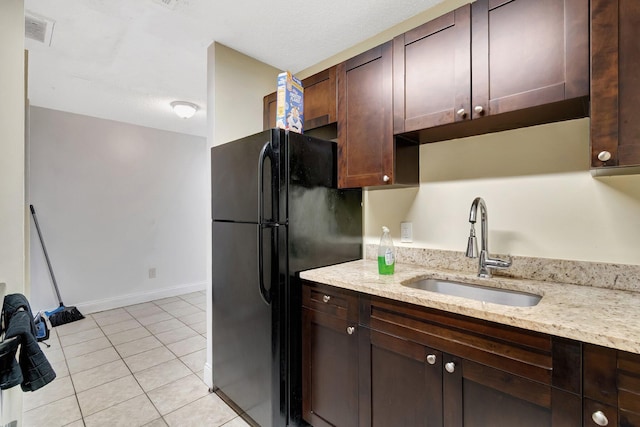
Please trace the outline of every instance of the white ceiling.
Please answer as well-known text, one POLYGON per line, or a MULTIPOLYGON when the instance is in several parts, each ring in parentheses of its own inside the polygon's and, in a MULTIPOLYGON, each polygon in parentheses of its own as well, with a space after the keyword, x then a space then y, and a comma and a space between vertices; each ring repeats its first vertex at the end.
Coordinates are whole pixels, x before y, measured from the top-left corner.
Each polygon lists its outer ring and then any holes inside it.
POLYGON ((51 19, 55 22, 50 46, 26 38, 25 46, 29 51, 29 97, 32 105, 195 135, 206 136, 206 50, 212 41, 216 41, 282 70, 298 72, 350 47, 429 8, 444 0, 323 0, 294 2, 279 0, 25 0, 26 11, 51 19), (169 103, 174 100, 190 101, 202 107, 192 119, 181 120, 170 111, 169 103))

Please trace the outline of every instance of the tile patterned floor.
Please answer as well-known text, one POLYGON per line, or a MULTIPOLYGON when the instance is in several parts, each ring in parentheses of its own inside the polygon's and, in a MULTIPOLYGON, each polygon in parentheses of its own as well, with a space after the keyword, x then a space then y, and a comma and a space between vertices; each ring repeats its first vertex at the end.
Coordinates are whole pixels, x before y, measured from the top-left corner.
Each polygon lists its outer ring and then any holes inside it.
POLYGON ((23 410, 23 426, 68 426, 72 427, 115 426, 207 426, 244 427, 249 426, 215 394, 210 394, 202 379, 206 355, 206 293, 202 291, 87 315, 85 319, 54 328, 48 342, 51 348, 41 345, 58 376, 53 382, 33 393, 24 393, 23 410))

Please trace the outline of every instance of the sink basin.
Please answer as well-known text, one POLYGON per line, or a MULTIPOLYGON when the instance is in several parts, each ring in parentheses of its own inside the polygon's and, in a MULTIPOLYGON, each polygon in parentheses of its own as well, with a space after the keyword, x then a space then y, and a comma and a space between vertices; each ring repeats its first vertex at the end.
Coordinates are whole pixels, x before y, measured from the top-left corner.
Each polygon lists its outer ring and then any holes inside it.
POLYGON ((422 279, 417 281, 404 284, 404 286, 449 295, 467 298, 481 301, 510 306, 523 307, 531 307, 537 305, 542 297, 538 295, 517 291, 489 287, 480 285, 470 284, 438 279, 422 279))

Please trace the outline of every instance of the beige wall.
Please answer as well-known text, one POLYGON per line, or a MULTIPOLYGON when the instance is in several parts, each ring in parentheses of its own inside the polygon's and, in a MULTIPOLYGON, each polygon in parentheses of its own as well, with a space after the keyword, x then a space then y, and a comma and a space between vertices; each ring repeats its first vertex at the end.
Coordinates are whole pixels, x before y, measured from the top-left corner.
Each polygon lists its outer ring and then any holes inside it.
POLYGON ((276 89, 276 81, 279 70, 216 42, 214 48, 215 85, 214 108, 214 145, 225 143, 261 131, 263 126, 263 110, 262 97, 276 89))
MULTIPOLYGON (((589 119, 577 120, 425 145, 420 148, 421 181, 419 188, 369 191, 365 195, 365 243, 377 243, 382 225, 388 225, 397 244, 400 239, 400 221, 413 221, 414 242, 405 246, 464 251, 466 245, 469 209, 474 196, 482 196, 488 204, 491 253, 640 265, 640 176, 592 177, 589 171, 589 119)), ((468 2, 464 0, 446 0, 439 5, 413 18, 309 68, 296 72, 297 77, 304 78, 347 59, 468 2)))
POLYGON ((0 4, 0 49, 0 92, 3 98, 0 107, 0 282, 7 282, 7 293, 16 292, 24 292, 25 286, 25 153, 24 46, 24 5, 22 0, 3 0, 0 4))
MULTIPOLYGON (((0 281, 7 284, 6 293, 26 293, 26 243, 25 232, 27 215, 25 200, 25 101, 24 32, 24 0, 1 0, 0 5, 0 89, 3 98, 0 104, 0 281)), ((4 425, 13 420, 21 421, 22 403, 22 392, 18 386, 6 391, 2 391, 2 406, 0 410, 0 424, 4 425)))

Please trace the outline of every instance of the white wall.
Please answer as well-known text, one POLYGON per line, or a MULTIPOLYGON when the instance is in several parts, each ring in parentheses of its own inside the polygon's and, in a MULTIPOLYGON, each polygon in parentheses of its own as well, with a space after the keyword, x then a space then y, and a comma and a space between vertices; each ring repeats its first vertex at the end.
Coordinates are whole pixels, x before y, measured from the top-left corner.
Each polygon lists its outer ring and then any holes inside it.
MULTIPOLYGON (((208 203, 206 195, 208 157, 205 138, 152 129, 139 126, 35 107, 31 107, 30 128, 30 178, 31 202, 35 207, 56 278, 65 304, 78 306, 81 312, 88 313, 204 288, 206 280, 206 235, 208 203), (150 268, 156 268, 156 278, 149 278, 150 268)), ((31 241, 32 306, 36 309, 53 309, 57 304, 36 231, 32 224, 31 241)))
POLYGON ((367 191, 365 205, 365 236, 367 243, 378 243, 381 225, 388 225, 396 242, 400 241, 400 221, 413 221, 414 243, 405 246, 464 251, 469 231, 468 217, 472 200, 477 196, 483 197, 488 205, 490 246, 491 253, 586 261, 640 265, 640 175, 593 178, 589 170, 589 118, 424 145, 420 149, 421 182, 419 188, 394 190, 367 191))
MULTIPOLYGON (((0 6, 0 92, 2 101, 0 103, 0 282, 6 283, 6 293, 27 293, 26 250, 25 170, 25 117, 24 38, 24 0, 1 0, 0 6)), ((6 391, 0 392, 0 424, 4 425, 13 420, 21 421, 22 403, 22 392, 18 386, 6 391)))
MULTIPOLYGON (((275 90, 277 76, 279 70, 218 43, 214 42, 209 47, 207 53, 207 125, 208 129, 207 142, 209 148, 262 131, 263 123, 263 96, 275 90)), ((207 313, 207 360, 204 372, 204 380, 211 388, 212 384, 211 364, 212 360, 212 326, 211 261, 212 253, 211 230, 210 220, 207 224, 207 313)), ((208 180, 207 194, 210 200, 211 188, 208 180)), ((208 163, 207 175, 210 176, 210 163, 208 163)), ((210 203, 207 213, 211 219, 210 203)))

